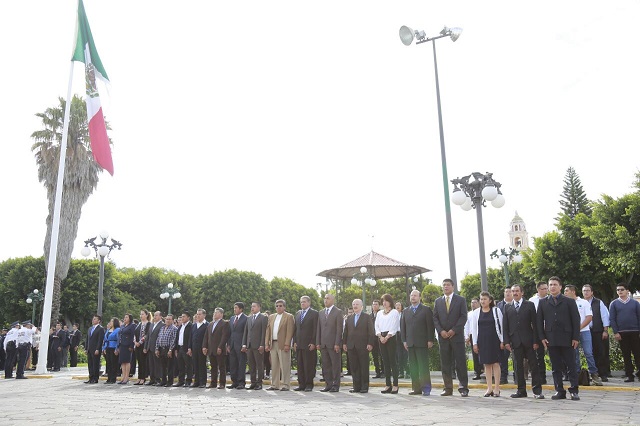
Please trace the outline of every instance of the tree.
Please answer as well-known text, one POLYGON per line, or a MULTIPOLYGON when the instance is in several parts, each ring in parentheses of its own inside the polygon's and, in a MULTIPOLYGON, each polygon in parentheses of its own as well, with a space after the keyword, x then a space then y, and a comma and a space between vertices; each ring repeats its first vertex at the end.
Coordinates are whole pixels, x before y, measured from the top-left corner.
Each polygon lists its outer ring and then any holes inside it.
POLYGON ((435 301, 438 297, 443 295, 442 288, 434 284, 428 284, 424 286, 421 295, 422 303, 434 309, 435 301))
POLYGON ((210 275, 198 277, 200 282, 200 290, 202 294, 202 306, 210 313, 216 307, 221 307, 228 313, 233 312, 233 307, 234 303, 239 301, 245 303, 245 312, 249 311, 250 304, 255 301, 260 302, 265 309, 268 305, 271 294, 269 282, 264 279, 261 274, 245 271, 239 271, 235 269, 218 271, 210 275))
MULTIPOLYGON (((52 321, 57 320, 60 310, 61 283, 67 277, 82 207, 97 186, 99 172, 103 170, 93 159, 91 152, 85 100, 75 95, 71 104, 67 143, 66 162, 61 204, 61 212, 52 304, 52 321)), ((46 187, 48 203, 47 229, 44 246, 45 265, 48 267, 58 170, 60 150, 66 101, 60 97, 59 106, 47 108, 44 112, 35 115, 42 120, 43 129, 33 132, 31 136, 35 142, 31 148, 35 155, 38 171, 38 180, 46 187)))
POLYGON ((575 170, 571 167, 569 167, 565 175, 563 189, 560 202, 561 208, 561 214, 567 215, 571 218, 575 218, 577 214, 582 213, 589 215, 591 214, 591 207, 584 191, 579 177, 575 170))
MULTIPOLYGON (((504 271, 500 268, 488 268, 487 271, 488 290, 496 302, 503 299, 504 290, 506 286, 504 271)), ((461 281, 461 286, 460 293, 467 301, 468 308, 470 308, 470 303, 472 298, 478 298, 481 291, 481 277, 479 273, 474 275, 467 274, 461 281)))
POLYGON ((285 300, 287 313, 295 313, 300 307, 300 297, 307 295, 311 300, 311 306, 315 309, 322 309, 323 305, 322 301, 315 290, 303 286, 288 278, 284 278, 274 277, 270 283, 270 288, 271 294, 267 302, 266 299, 262 310, 267 310, 274 312, 276 300, 281 299, 285 300))

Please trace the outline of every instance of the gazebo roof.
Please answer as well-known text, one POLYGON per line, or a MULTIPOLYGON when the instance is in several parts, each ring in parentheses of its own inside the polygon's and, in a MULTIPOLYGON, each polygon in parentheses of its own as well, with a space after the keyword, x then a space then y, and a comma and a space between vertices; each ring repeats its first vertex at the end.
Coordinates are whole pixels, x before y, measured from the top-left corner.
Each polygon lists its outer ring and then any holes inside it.
POLYGON ((406 264, 372 251, 358 258, 339 267, 325 270, 316 275, 332 279, 350 279, 356 274, 360 273, 360 268, 363 266, 367 268, 369 274, 378 279, 403 277, 412 276, 431 271, 430 269, 424 267, 406 264))

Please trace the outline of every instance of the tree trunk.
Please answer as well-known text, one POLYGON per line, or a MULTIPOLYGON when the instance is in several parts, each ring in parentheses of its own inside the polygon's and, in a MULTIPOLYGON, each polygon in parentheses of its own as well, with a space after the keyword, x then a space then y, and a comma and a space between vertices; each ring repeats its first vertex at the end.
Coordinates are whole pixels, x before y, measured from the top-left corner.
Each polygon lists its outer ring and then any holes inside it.
POLYGON ((52 303, 51 314, 51 325, 55 325, 60 319, 59 317, 60 313, 61 297, 61 279, 54 275, 54 286, 52 303))

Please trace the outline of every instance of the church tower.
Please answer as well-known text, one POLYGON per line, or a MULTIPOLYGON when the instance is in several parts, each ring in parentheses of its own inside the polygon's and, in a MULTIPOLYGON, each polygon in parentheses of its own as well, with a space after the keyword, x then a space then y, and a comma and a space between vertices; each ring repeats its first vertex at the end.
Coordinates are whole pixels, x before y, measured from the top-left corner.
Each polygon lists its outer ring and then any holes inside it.
POLYGON ((519 216, 516 210, 515 215, 510 224, 509 239, 510 237, 510 247, 520 250, 529 248, 529 239, 525 224, 522 218, 519 216))

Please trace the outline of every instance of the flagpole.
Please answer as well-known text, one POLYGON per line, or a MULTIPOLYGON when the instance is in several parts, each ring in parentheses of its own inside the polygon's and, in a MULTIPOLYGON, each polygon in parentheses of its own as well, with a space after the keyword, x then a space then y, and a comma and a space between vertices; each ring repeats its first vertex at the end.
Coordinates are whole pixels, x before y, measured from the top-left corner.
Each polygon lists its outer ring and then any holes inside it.
POLYGON ((70 72, 63 125, 62 140, 60 146, 59 164, 54 203, 54 210, 49 253, 49 257, 42 321, 42 325, 40 346, 43 350, 39 351, 39 357, 36 369, 35 374, 47 374, 47 365, 49 332, 51 321, 52 302, 53 296, 55 271, 60 223, 61 208, 67 146, 68 130, 70 119, 70 111, 72 100, 72 87, 74 62, 70 61, 70 72))

